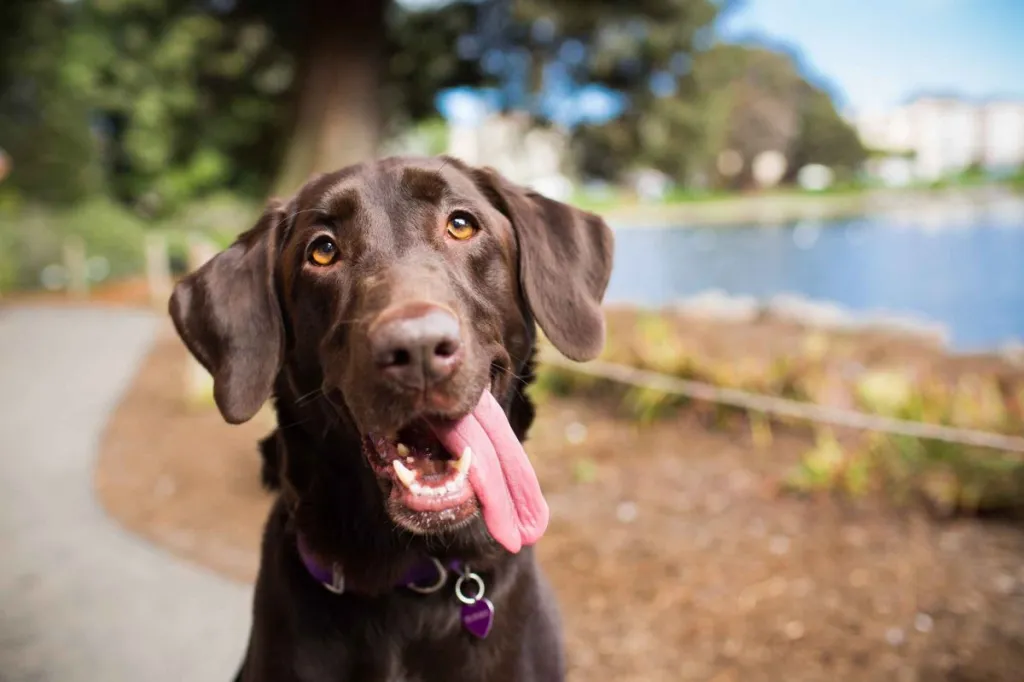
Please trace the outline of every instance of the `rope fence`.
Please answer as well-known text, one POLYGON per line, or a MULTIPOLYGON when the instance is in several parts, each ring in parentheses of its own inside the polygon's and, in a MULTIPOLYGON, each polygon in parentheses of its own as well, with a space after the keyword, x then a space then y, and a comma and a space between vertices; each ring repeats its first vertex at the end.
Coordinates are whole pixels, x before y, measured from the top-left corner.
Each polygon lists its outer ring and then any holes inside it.
POLYGON ((684 379, 624 365, 597 360, 585 363, 577 363, 566 359, 549 348, 545 348, 541 357, 541 363, 579 373, 628 385, 778 416, 788 417, 816 423, 972 446, 989 448, 1024 455, 1024 437, 989 432, 900 419, 761 394, 684 379))

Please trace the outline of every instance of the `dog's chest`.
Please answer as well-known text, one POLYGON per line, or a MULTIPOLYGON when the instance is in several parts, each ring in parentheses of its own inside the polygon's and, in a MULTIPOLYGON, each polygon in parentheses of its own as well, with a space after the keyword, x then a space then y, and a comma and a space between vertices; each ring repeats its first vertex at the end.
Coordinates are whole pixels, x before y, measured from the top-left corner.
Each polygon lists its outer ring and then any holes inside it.
POLYGON ((452 682, 489 679, 494 661, 493 642, 477 640, 460 631, 454 619, 442 618, 433 623, 434 628, 427 628, 413 637, 406 637, 385 626, 377 627, 364 623, 349 630, 347 636, 339 632, 333 637, 307 637, 302 639, 295 652, 294 667, 298 679, 305 682, 452 682))

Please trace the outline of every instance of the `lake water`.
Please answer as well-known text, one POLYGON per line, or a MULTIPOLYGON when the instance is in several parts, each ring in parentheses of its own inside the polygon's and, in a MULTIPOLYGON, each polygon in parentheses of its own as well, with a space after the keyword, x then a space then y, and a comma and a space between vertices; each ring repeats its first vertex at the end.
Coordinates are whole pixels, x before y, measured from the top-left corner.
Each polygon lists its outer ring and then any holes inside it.
POLYGON ((962 351, 989 350, 1008 342, 1024 342, 1024 203, 1016 200, 952 211, 942 205, 926 211, 880 214, 854 219, 812 221, 768 227, 742 226, 688 227, 683 229, 630 227, 616 229, 616 262, 606 302, 661 306, 713 289, 763 300, 781 294, 796 294, 805 298, 836 303, 854 312, 902 315, 944 324, 953 347, 962 351))

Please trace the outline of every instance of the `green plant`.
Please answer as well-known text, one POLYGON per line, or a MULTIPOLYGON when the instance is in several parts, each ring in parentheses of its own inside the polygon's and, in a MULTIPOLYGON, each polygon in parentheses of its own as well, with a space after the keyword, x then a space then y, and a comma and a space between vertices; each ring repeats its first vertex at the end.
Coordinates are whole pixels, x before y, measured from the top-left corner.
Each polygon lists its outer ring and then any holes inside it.
POLYGON ((645 388, 633 388, 628 391, 623 401, 623 405, 634 418, 641 423, 649 423, 663 416, 676 406, 671 395, 661 391, 645 388))
POLYGON ((817 430, 815 445, 802 457, 800 462, 787 478, 787 485, 796 491, 809 492, 828 490, 834 487, 842 472, 846 457, 844 452, 830 429, 817 430))
POLYGON ((107 263, 110 277, 118 277, 139 272, 143 262, 143 238, 146 228, 145 222, 119 205, 103 199, 93 199, 69 208, 59 209, 46 209, 36 206, 26 206, 15 211, 0 211, 0 270, 5 288, 34 288, 40 285, 40 274, 45 267, 62 263, 62 244, 69 236, 83 239, 87 257, 101 256, 107 263))
POLYGON ((645 311, 637 314, 634 341, 634 352, 642 368, 673 375, 685 374, 691 364, 691 358, 674 328, 670 317, 661 313, 645 311))
POLYGON ((862 405, 868 410, 881 415, 896 417, 901 416, 910 403, 913 392, 913 385, 908 377, 899 371, 887 370, 870 371, 861 377, 856 386, 856 395, 862 405))
POLYGON ((594 481, 597 476, 597 468, 595 463, 589 458, 582 457, 575 460, 573 467, 573 479, 580 483, 589 483, 594 481))

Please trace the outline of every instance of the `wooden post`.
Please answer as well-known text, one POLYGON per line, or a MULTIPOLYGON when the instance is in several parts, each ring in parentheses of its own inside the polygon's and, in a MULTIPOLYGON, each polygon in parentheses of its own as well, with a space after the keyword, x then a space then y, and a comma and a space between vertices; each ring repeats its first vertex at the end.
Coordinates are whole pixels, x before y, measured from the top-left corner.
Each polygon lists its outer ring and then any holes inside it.
POLYGON ((146 275, 151 305, 160 310, 166 310, 172 287, 167 239, 165 234, 157 232, 146 234, 145 243, 146 275))
MULTIPOLYGON (((213 390, 213 377, 190 354, 187 359, 186 376, 186 399, 187 407, 196 408, 207 408, 214 405, 213 390)), ((188 237, 188 269, 193 272, 210 260, 216 253, 216 246, 200 235, 193 234, 188 237)))
POLYGON ((63 242, 63 258, 67 281, 67 291, 72 297, 83 298, 87 296, 89 287, 85 245, 83 240, 77 236, 69 236, 63 242))

